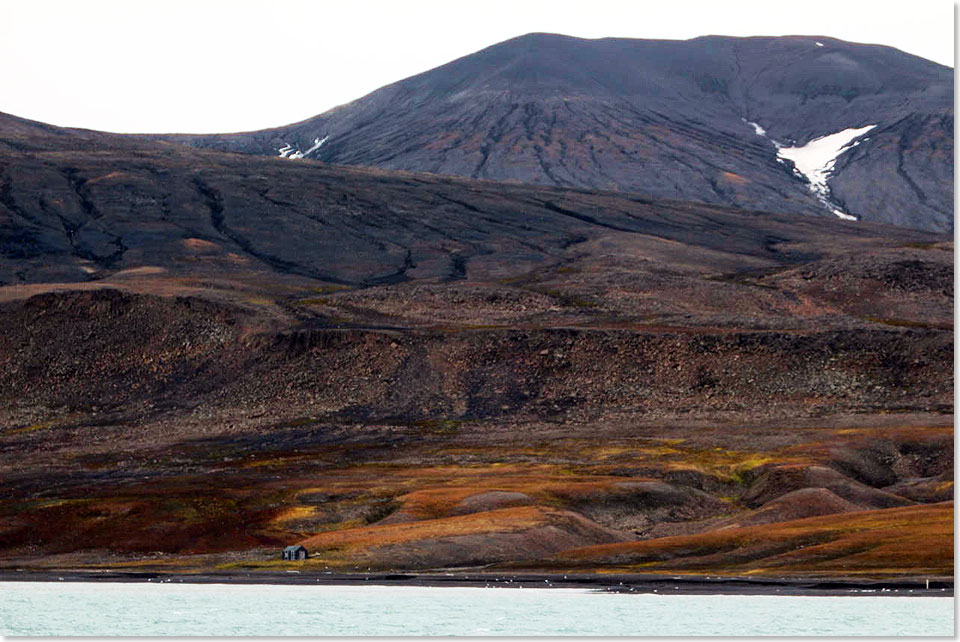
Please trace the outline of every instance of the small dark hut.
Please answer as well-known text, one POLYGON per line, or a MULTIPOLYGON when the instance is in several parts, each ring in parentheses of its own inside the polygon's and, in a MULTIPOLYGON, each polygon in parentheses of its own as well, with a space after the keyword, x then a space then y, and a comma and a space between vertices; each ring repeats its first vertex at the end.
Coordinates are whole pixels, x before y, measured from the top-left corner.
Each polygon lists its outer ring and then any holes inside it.
POLYGON ((308 555, 307 549, 301 545, 292 545, 284 548, 282 554, 282 560, 300 560, 307 559, 308 555))

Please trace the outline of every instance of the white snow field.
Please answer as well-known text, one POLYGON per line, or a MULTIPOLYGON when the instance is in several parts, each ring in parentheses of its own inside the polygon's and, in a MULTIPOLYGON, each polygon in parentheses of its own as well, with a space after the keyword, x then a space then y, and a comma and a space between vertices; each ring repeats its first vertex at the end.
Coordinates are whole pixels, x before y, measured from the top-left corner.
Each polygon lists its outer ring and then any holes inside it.
POLYGON ((815 139, 802 146, 794 147, 779 147, 778 157, 792 161, 797 171, 809 181, 811 189, 825 205, 829 207, 837 217, 849 220, 856 220, 856 217, 837 209, 830 201, 830 192, 827 182, 833 170, 836 160, 843 152, 859 143, 856 139, 875 127, 875 124, 857 128, 850 128, 815 139))

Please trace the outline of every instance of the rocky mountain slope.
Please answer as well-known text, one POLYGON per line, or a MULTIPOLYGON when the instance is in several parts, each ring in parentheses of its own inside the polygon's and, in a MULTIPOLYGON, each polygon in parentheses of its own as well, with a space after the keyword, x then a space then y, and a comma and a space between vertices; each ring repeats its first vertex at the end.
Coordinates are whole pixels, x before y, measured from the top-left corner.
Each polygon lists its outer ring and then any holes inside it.
POLYGON ((746 208, 832 216, 835 210, 849 217, 942 232, 953 230, 953 70, 888 47, 856 44, 824 37, 738 38, 709 36, 686 41, 611 39, 587 40, 548 34, 531 34, 499 44, 376 91, 356 101, 295 125, 245 134, 166 137, 200 147, 297 159, 305 157, 329 162, 558 186, 635 192, 655 197, 698 201, 746 208), (826 156, 815 158, 815 169, 832 169, 819 192, 780 149, 803 147, 820 137, 863 128, 860 136, 839 142, 826 156))
POLYGON ((600 239, 663 251, 666 244, 680 244, 674 256, 717 271, 792 265, 822 253, 879 242, 889 235, 893 244, 940 242, 945 236, 805 219, 676 201, 656 201, 628 194, 567 190, 334 166, 312 162, 290 164, 282 159, 231 155, 145 139, 57 129, 11 117, 1 117, 0 132, 0 284, 99 279, 126 268, 157 268, 181 275, 267 273, 300 277, 345 287, 418 281, 507 278, 597 252, 600 239))

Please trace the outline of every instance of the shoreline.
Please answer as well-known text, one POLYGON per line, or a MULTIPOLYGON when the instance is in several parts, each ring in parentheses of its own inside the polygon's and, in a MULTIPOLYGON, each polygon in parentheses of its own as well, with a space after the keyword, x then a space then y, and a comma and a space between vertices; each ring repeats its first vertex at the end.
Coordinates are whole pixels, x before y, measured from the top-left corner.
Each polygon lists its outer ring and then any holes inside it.
POLYGON ((591 589, 601 592, 676 595, 865 596, 954 597, 954 581, 952 577, 930 577, 927 589, 927 578, 911 578, 876 580, 862 580, 850 578, 763 578, 736 576, 691 576, 612 574, 562 574, 459 572, 442 573, 392 572, 371 573, 231 572, 178 573, 106 570, 101 571, 75 570, 53 571, 1 570, 0 582, 22 581, 29 582, 58 582, 172 583, 197 584, 392 586, 505 588, 566 588, 591 589))

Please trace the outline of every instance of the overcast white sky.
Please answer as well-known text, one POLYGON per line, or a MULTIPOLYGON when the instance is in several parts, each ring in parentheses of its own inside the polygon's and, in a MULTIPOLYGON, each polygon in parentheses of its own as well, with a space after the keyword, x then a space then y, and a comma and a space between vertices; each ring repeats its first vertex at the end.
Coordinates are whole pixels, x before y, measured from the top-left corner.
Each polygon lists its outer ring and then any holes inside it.
POLYGON ((949 66, 954 64, 954 2, 950 0, 918 0, 891 2, 880 0, 657 0, 653 2, 614 0, 479 0, 470 3, 457 0, 333 1, 275 0, 0 0, 0 111, 50 123, 120 132, 220 132, 250 130, 296 122, 357 98, 377 88, 512 37, 537 30, 589 38, 608 37, 684 39, 705 35, 824 35, 852 41, 889 45, 949 66))

